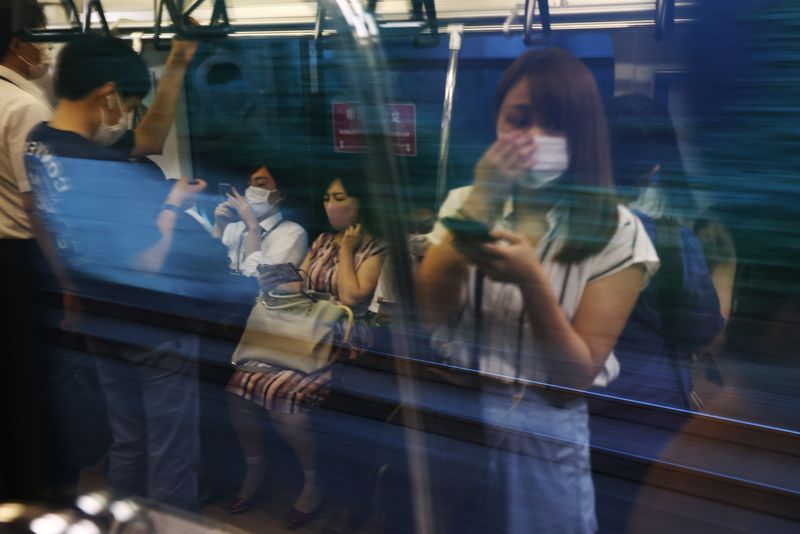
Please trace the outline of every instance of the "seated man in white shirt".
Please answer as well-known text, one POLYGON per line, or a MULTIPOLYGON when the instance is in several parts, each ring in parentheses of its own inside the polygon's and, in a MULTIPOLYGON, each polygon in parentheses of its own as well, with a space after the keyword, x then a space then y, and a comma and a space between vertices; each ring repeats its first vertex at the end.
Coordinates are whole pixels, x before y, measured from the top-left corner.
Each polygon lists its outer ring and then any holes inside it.
POLYGON ((227 195, 228 199, 217 206, 215 213, 214 236, 221 238, 222 242, 228 249, 231 270, 235 273, 250 277, 256 277, 258 264, 272 264, 291 263, 298 267, 305 256, 308 244, 306 231, 297 223, 283 219, 280 206, 286 196, 280 181, 284 176, 274 175, 266 165, 260 165, 251 175, 243 197, 235 188, 227 195))

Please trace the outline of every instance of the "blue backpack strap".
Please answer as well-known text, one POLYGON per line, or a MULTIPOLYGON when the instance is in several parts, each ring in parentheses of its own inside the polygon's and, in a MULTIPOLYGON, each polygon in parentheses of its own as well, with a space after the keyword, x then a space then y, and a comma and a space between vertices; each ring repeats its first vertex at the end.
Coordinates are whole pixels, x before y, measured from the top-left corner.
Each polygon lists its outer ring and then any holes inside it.
POLYGON ((684 379, 682 366, 679 355, 680 349, 677 339, 676 324, 677 315, 681 310, 681 302, 680 297, 683 285, 683 258, 680 225, 674 218, 660 218, 655 221, 656 227, 655 247, 662 265, 658 273, 658 285, 659 309, 662 325, 662 331, 669 360, 675 374, 676 384, 684 400, 685 406, 689 408, 689 400, 690 388, 684 379))

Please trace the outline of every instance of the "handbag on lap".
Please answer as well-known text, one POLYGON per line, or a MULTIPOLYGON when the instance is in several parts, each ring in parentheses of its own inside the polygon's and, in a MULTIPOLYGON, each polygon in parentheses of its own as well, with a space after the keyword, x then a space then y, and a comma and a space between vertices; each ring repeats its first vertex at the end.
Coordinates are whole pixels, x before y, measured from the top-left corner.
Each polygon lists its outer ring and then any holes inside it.
POLYGON ((334 333, 336 326, 342 319, 346 320, 342 343, 347 343, 353 323, 353 312, 349 307, 333 302, 329 294, 306 291, 301 293, 285 294, 271 292, 267 295, 260 294, 250 313, 244 332, 234 353, 232 362, 235 366, 251 360, 309 373, 315 372, 332 364, 335 358, 334 333))

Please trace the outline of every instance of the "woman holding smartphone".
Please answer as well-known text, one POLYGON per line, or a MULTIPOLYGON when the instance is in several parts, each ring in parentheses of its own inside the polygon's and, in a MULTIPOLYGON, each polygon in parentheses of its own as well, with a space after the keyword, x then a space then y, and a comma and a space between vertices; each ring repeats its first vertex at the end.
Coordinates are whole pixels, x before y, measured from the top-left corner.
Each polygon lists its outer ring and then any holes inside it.
POLYGON ((500 514, 508 532, 593 532, 596 528, 588 446, 588 414, 584 398, 533 384, 547 383, 577 391, 608 383, 618 371, 612 351, 642 288, 659 264, 656 254, 639 220, 617 202, 613 192, 606 124, 602 104, 592 74, 584 64, 563 50, 547 49, 525 53, 510 66, 499 83, 495 101, 497 139, 477 163, 473 185, 451 191, 439 214, 488 225, 491 242, 470 238, 475 233, 451 231, 441 224, 433 231, 430 248, 418 272, 418 298, 424 323, 434 332, 434 344, 455 363, 472 366, 499 379, 487 381, 481 390, 481 405, 490 447, 491 485, 504 493, 503 503, 486 502, 486 514, 500 514), (441 338, 445 326, 453 335, 441 338))
MULTIPOLYGON (((244 453, 247 469, 241 490, 229 506, 230 513, 239 513, 249 509, 267 471, 266 458, 261 432, 264 412, 268 413, 278 433, 288 444, 301 464, 304 475, 304 486, 286 518, 289 528, 297 528, 311 521, 318 509, 322 495, 317 482, 317 449, 308 414, 311 408, 322 403, 329 395, 333 369, 329 367, 310 374, 257 362, 242 364, 228 383, 230 413, 244 453)), ((300 267, 311 289, 329 294, 338 302, 351 308, 356 318, 347 346, 341 347, 343 360, 353 350, 368 348, 370 341, 370 330, 365 318, 365 313, 375 291, 385 255, 385 245, 371 233, 367 206, 362 201, 366 199, 366 177, 355 168, 343 169, 327 187, 323 201, 332 232, 322 233, 313 243, 300 267)), ((262 292, 268 292, 278 287, 293 292, 300 290, 299 283, 282 284, 280 273, 266 269, 258 278, 262 292)), ((338 328, 334 338, 341 340, 344 333, 338 328)))

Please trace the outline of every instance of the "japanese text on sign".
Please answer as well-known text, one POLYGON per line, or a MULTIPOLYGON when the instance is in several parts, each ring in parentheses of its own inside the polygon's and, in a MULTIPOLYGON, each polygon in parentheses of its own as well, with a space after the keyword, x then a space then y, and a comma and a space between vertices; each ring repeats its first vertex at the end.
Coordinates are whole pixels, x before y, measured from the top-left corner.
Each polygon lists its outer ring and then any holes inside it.
MULTIPOLYGON (((359 104, 335 102, 333 108, 334 150, 338 152, 355 153, 366 151, 366 141, 361 119, 362 111, 359 104)), ((414 103, 393 103, 384 105, 383 109, 386 114, 386 121, 390 129, 390 136, 392 140, 392 154, 399 156, 417 156, 416 135, 416 112, 414 103)))

